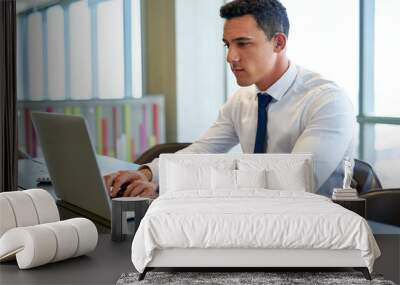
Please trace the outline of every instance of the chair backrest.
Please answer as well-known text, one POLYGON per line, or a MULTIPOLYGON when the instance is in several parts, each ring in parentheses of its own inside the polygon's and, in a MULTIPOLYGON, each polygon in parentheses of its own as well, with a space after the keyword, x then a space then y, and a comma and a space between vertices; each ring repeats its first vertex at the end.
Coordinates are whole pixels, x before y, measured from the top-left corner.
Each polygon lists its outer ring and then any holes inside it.
POLYGON ((19 149, 18 150, 18 159, 31 159, 31 158, 28 154, 23 151, 19 149))
POLYGON ((152 147, 143 153, 140 157, 136 159, 134 163, 139 164, 145 164, 151 162, 153 159, 158 158, 161 153, 174 153, 190 145, 192 143, 162 143, 164 144, 159 144, 152 147))
POLYGON ((355 163, 353 171, 353 176, 352 187, 357 189, 359 194, 363 194, 369 192, 373 190, 382 189, 382 185, 378 177, 373 169, 371 165, 366 162, 356 159, 354 159, 355 163))

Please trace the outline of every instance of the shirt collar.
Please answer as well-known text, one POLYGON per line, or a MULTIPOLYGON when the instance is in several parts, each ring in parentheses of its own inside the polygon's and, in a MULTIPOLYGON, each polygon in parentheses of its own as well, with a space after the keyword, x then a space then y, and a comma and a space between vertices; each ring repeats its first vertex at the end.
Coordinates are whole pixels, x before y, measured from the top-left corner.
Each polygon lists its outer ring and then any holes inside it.
POLYGON ((266 93, 273 97, 275 100, 279 101, 281 98, 287 91, 295 80, 297 73, 297 69, 295 64, 289 63, 289 67, 285 73, 272 85, 266 90, 259 90, 256 86, 257 93, 262 92, 262 93, 266 93))

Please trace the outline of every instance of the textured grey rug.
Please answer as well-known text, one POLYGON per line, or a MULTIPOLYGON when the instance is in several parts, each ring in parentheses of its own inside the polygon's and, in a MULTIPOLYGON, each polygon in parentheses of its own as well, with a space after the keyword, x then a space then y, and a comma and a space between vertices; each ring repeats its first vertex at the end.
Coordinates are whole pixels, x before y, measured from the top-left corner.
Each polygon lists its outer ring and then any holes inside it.
POLYGON ((361 273, 357 272, 151 272, 147 273, 144 280, 138 281, 139 273, 134 273, 122 274, 116 285, 129 285, 138 284, 142 285, 149 284, 155 284, 159 285, 168 284, 176 285, 191 284, 224 284, 222 285, 243 284, 283 284, 287 285, 292 284, 325 284, 332 285, 363 284, 396 285, 393 282, 385 280, 380 276, 372 275, 373 281, 366 280, 361 273))

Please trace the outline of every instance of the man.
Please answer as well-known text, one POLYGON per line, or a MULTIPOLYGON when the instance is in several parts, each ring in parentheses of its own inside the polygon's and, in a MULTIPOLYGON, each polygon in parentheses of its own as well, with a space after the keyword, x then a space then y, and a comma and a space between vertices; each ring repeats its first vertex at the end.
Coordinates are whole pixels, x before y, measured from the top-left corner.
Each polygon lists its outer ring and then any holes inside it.
MULTIPOLYGON (((199 139, 179 153, 218 153, 227 152, 239 142, 244 153, 289 153, 312 152, 314 161, 315 186, 319 193, 330 196, 333 188, 340 186, 343 180, 342 159, 353 156, 355 116, 351 103, 342 90, 333 82, 323 79, 317 74, 297 66, 287 58, 286 53, 289 25, 286 10, 278 0, 236 0, 221 6, 220 15, 225 19, 223 41, 227 48, 227 60, 241 88, 223 105, 213 126, 199 139)), ((127 186, 123 196, 156 196, 158 176, 158 163, 155 159, 153 162, 143 167, 138 171, 122 171, 105 177, 106 184, 112 197, 115 197, 122 184, 127 186)))

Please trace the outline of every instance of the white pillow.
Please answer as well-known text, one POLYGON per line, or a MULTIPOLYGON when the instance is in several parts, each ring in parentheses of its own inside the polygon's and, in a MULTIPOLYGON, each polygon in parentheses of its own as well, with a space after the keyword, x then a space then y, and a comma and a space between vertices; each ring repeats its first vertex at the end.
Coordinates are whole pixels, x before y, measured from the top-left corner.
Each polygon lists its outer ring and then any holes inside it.
POLYGON ((211 189, 211 167, 206 167, 191 165, 186 165, 173 163, 169 163, 168 168, 168 174, 167 187, 168 191, 183 191, 193 189, 211 189))
POLYGON ((267 188, 266 170, 259 171, 255 170, 236 170, 218 169, 212 168, 212 190, 237 190, 241 188, 267 188))
POLYGON ((267 180, 266 171, 265 169, 263 170, 236 170, 237 182, 237 187, 240 188, 267 188, 267 180))
POLYGON ((260 158, 254 159, 238 159, 238 166, 239 170, 250 170, 252 171, 262 169, 266 169, 266 173, 267 188, 273 190, 307 191, 309 182, 307 178, 308 172, 307 164, 304 160, 288 159, 264 160, 260 158))
POLYGON ((170 191, 184 191, 185 189, 192 190, 201 190, 200 192, 204 193, 208 191, 212 193, 211 180, 211 168, 222 169, 235 169, 236 161, 233 157, 219 154, 176 154, 164 154, 160 155, 159 166, 159 171, 160 195, 170 191), (193 171, 188 169, 193 169, 193 171))
POLYGON ((223 189, 228 190, 235 190, 236 188, 236 170, 224 169, 220 169, 212 168, 211 173, 211 186, 213 190, 223 189))
POLYGON ((307 182, 305 170, 303 165, 298 165, 288 171, 271 170, 267 172, 267 177, 268 185, 268 189, 279 190, 300 191, 305 192, 307 191, 307 182))

